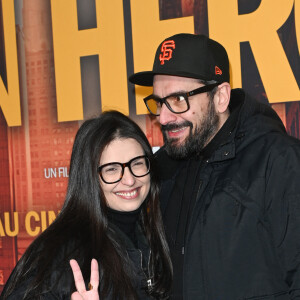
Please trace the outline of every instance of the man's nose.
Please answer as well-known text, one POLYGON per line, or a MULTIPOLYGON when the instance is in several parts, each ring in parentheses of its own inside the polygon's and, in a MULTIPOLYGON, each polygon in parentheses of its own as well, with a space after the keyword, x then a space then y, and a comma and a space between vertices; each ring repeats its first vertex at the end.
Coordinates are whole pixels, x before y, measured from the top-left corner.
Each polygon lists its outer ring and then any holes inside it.
POLYGON ((169 123, 175 122, 177 118, 176 119, 176 114, 175 114, 169 110, 167 106, 164 103, 161 108, 160 114, 157 118, 158 122, 162 125, 165 125, 169 123))
POLYGON ((135 183, 135 178, 134 176, 130 171, 128 167, 125 167, 123 176, 121 180, 121 181, 124 185, 131 186, 135 183))

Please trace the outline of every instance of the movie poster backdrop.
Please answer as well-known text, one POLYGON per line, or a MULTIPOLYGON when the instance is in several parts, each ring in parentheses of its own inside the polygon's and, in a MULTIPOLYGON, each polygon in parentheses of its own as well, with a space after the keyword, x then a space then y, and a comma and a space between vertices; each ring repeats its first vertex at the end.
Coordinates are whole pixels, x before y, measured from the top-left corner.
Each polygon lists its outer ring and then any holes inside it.
POLYGON ((0 292, 15 264, 33 239, 49 226, 61 209, 67 187, 70 156, 75 134, 83 121, 108 109, 116 109, 128 115, 142 127, 154 149, 163 144, 159 126, 147 113, 142 98, 151 93, 151 88, 136 87, 128 82, 128 76, 134 72, 151 69, 156 48, 165 37, 181 32, 205 34, 222 43, 228 51, 231 67, 231 83, 234 88, 242 87, 258 100, 270 104, 277 111, 289 134, 300 138, 300 123, 299 119, 300 101, 299 85, 300 81, 300 0, 108 0, 0 0, 0 202, 0 292))

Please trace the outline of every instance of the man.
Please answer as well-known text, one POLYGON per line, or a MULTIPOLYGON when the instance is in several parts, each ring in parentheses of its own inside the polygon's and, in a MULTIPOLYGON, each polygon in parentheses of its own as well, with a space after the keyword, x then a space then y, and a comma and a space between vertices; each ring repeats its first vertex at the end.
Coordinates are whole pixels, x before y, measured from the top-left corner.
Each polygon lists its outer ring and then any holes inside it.
POLYGON ((146 86, 153 86, 153 94, 144 99, 150 113, 156 115, 161 127, 165 144, 156 154, 162 182, 160 195, 162 211, 174 269, 174 278, 172 299, 201 299, 222 300, 245 299, 300 299, 300 141, 288 136, 280 119, 271 107, 249 98, 242 89, 231 89, 229 82, 229 64, 226 50, 218 43, 202 35, 178 34, 164 40, 159 46, 157 50, 152 71, 133 74, 129 79, 133 83, 146 86))

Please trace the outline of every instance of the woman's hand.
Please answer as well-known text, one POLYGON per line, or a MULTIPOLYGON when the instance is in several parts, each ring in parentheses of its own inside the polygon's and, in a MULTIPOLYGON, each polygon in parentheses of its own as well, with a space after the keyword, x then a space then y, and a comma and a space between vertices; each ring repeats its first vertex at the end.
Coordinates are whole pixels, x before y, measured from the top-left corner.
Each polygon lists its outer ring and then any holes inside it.
POLYGON ((91 273, 89 286, 89 290, 86 290, 86 288, 84 280, 82 275, 81 270, 77 262, 77 261, 72 259, 70 262, 75 282, 75 287, 76 285, 77 292, 74 292, 71 296, 71 300, 99 300, 98 288, 99 284, 99 274, 98 263, 96 259, 92 259, 91 264, 91 273))

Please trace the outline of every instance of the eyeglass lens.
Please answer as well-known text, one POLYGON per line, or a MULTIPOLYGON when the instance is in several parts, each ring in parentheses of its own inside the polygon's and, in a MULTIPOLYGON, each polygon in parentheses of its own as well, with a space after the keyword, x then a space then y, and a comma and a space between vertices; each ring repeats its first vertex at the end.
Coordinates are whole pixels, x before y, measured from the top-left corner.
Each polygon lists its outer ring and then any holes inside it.
POLYGON ((124 164, 118 163, 113 163, 105 165, 100 169, 102 179, 107 183, 113 183, 119 181, 120 181, 123 176, 124 170, 126 166, 128 166, 131 173, 136 177, 141 177, 147 175, 149 172, 149 161, 147 157, 145 156, 141 156, 143 157, 138 157, 124 164))
MULTIPOLYGON (((170 110, 176 113, 184 112, 188 109, 188 105, 186 100, 184 96, 182 95, 174 95, 167 97, 164 101, 170 110)), ((161 101, 158 100, 153 98, 151 98, 147 100, 147 105, 152 114, 160 114, 161 109, 162 105, 161 101)))

